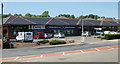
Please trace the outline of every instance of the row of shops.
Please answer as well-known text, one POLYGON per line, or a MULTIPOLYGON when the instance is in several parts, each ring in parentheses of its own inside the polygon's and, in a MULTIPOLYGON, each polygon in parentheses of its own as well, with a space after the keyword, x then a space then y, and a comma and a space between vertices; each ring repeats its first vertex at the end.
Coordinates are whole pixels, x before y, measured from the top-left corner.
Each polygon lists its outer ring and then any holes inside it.
POLYGON ((52 33, 52 34, 59 33, 63 33, 67 36, 77 36, 81 35, 82 29, 82 22, 83 20, 84 30, 84 31, 88 31, 92 33, 90 34, 94 34, 92 35, 96 34, 96 31, 117 31, 118 29, 117 27, 120 25, 115 21, 108 21, 92 20, 88 20, 82 19, 84 20, 78 19, 71 19, 55 18, 47 18, 33 17, 29 17, 15 16, 17 17, 12 16, 10 17, 8 17, 4 19, 4 23, 3 27, 4 37, 8 37, 8 36, 12 38, 15 38, 15 33, 18 32, 33 32, 33 33, 37 32, 52 33), (97 30, 97 28, 101 28, 101 30, 97 30))

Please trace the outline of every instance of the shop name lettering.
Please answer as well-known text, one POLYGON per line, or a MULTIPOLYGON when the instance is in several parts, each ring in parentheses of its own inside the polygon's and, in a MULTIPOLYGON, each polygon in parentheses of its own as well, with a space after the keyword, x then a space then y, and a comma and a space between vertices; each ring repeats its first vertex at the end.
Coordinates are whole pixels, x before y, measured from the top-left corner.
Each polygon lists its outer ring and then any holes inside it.
POLYGON ((50 28, 76 28, 74 27, 47 27, 50 28))
POLYGON ((45 29, 45 26, 36 25, 32 25, 32 29, 45 29))

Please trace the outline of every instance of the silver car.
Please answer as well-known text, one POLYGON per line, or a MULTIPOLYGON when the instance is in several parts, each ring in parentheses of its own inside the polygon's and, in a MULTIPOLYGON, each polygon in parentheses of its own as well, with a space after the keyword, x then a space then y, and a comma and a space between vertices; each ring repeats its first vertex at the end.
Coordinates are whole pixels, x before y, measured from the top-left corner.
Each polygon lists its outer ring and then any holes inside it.
POLYGON ((86 37, 91 36, 91 33, 87 31, 83 32, 82 35, 86 37))
POLYGON ((53 37, 58 38, 64 38, 66 36, 62 33, 58 33, 53 35, 55 36, 53 37))

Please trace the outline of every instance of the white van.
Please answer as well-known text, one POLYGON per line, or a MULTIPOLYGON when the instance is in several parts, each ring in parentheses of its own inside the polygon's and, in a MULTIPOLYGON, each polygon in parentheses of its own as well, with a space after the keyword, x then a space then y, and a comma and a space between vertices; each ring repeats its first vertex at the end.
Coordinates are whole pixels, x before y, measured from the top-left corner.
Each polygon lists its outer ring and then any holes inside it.
POLYGON ((33 40, 33 32, 18 32, 17 36, 16 37, 16 41, 28 41, 32 42, 33 40))

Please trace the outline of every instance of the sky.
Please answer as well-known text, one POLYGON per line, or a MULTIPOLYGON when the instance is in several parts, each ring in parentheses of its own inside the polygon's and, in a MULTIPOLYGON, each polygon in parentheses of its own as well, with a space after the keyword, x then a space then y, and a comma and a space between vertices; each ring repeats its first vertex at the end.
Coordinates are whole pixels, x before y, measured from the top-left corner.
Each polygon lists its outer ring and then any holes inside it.
POLYGON ((49 11, 50 16, 53 17, 54 17, 60 14, 68 14, 75 15, 77 17, 81 15, 82 15, 82 11, 83 13, 83 15, 93 14, 101 16, 109 17, 114 18, 112 17, 118 18, 118 2, 5 2, 3 3, 4 5, 4 14, 12 13, 13 14, 17 13, 18 14, 23 14, 23 15, 27 13, 29 13, 39 15, 43 13, 41 12, 48 11, 49 11))

